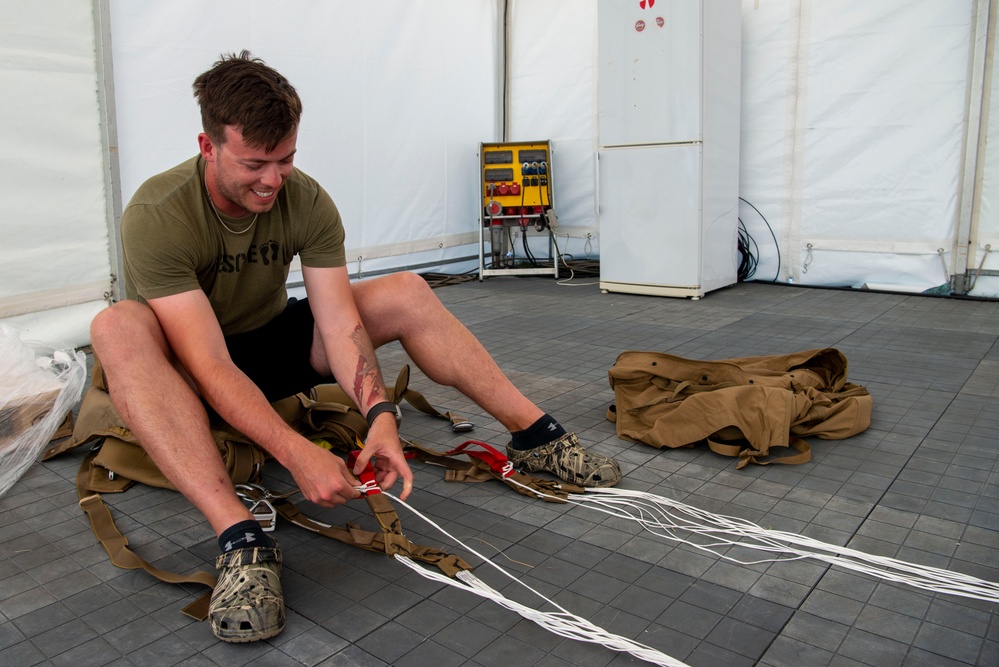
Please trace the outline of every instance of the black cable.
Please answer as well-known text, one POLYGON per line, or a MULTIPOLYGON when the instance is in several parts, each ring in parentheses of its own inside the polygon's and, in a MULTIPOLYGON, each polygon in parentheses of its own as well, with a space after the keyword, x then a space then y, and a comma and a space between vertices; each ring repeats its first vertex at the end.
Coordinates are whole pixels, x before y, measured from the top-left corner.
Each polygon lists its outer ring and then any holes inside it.
POLYGON ((770 282, 776 282, 780 274, 781 262, 781 258, 779 246, 774 232, 770 224, 765 217, 754 205, 744 198, 740 196, 739 199, 751 207, 760 217, 766 225, 770 232, 774 242, 774 245, 777 257, 777 270, 774 277, 770 282))
POLYGON ((742 220, 738 217, 738 248, 740 256, 740 263, 738 269, 737 275, 740 282, 746 281, 752 278, 755 274, 756 269, 758 265, 758 258, 759 248, 752 236, 748 233, 742 220))
MULTIPOLYGON (((524 249, 525 255, 529 263, 534 267, 538 267, 539 265, 537 260, 530 249, 528 239, 528 235, 527 231, 530 225, 522 224, 521 227, 523 247, 524 249)), ((525 220, 525 217, 520 220, 525 220)))

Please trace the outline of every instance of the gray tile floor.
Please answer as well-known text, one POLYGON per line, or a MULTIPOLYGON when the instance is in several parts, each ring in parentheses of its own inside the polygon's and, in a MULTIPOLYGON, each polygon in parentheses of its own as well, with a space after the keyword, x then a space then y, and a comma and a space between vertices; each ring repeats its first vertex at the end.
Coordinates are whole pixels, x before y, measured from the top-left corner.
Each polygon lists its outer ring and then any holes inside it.
MULTIPOLYGON (((698 301, 599 293, 596 285, 558 286, 549 278, 500 277, 437 289, 438 296, 477 334, 525 393, 579 434, 586 446, 617 457, 626 475, 621 487, 645 490, 701 508, 842 545, 999 581, 999 303, 753 284, 717 291, 698 301), (744 468, 701 448, 665 451, 619 440, 604 414, 613 397, 606 375, 619 352, 633 348, 707 359, 784 353, 827 346, 839 348, 850 360, 850 379, 869 388, 876 401, 869 430, 846 441, 813 441, 813 460, 805 465, 744 468)), ((76 501, 73 479, 83 453, 77 451, 32 468, 0 502, 0 665, 482 665, 639 665, 630 655, 555 636, 486 600, 422 578, 389 559, 284 525, 276 532, 286 555, 284 579, 288 628, 274 640, 244 646, 215 642, 206 623, 193 622, 178 611, 199 592, 111 566, 76 501)), ((577 614, 615 633, 640 641, 691 665, 999 665, 999 608, 993 603, 930 593, 809 561, 740 565, 648 534, 631 524, 587 510, 529 500, 498 483, 446 484, 438 469, 416 464, 417 490, 410 503, 462 540, 577 614)), ((173 492, 138 487, 108 500, 122 529, 139 552, 159 566, 187 571, 206 567, 217 553, 214 538, 201 516, 173 492)), ((505 435, 497 423, 459 395, 415 373, 411 384, 438 405, 465 413, 477 423, 475 437, 503 446, 505 435)), ((407 410, 402 433, 420 443, 441 449, 464 441, 437 421, 407 410)), ((400 508, 404 528, 414 542, 449 546, 435 530, 400 508)), ((315 514, 333 524, 368 520, 364 504, 315 514)), ((380 354, 385 374, 392 377, 407 357, 392 346, 380 354)), ((283 470, 270 470, 268 482, 278 485, 289 481, 283 470)), ((503 592, 520 599, 512 582, 503 592)))

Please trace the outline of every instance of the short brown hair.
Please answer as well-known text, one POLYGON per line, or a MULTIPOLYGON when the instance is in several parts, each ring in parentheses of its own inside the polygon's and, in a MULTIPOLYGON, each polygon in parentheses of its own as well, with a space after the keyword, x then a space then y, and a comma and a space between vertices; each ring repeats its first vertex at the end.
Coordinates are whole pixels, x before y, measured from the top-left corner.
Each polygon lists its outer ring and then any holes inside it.
POLYGON ((193 85, 194 95, 200 104, 204 132, 217 144, 222 145, 225 139, 224 129, 228 125, 238 128, 247 144, 265 147, 270 152, 297 127, 302 113, 301 101, 295 89, 285 77, 246 50, 237 54, 222 54, 213 67, 196 78, 193 85))

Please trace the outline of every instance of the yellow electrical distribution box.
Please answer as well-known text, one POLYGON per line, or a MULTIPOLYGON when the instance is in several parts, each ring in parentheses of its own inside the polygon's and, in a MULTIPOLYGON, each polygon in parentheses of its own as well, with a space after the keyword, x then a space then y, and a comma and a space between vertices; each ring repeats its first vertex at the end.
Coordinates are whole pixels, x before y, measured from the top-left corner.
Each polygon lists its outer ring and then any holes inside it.
POLYGON ((480 280, 489 275, 530 274, 548 274, 558 276, 558 262, 554 255, 554 240, 552 236, 557 220, 554 212, 551 145, 549 141, 480 143, 479 160, 480 213, 480 280), (531 249, 530 238, 543 236, 548 239, 548 258, 538 259, 531 249))
POLYGON ((537 208, 547 209, 552 207, 550 171, 550 149, 549 142, 484 144, 480 153, 482 197, 486 216, 507 214, 533 214, 540 213, 537 208))

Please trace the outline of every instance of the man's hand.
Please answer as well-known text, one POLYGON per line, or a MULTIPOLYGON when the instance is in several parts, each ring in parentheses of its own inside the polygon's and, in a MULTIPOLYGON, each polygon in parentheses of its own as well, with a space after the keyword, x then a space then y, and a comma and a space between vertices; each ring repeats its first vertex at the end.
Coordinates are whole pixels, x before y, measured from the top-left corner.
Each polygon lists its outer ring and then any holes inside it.
POLYGON ((326 507, 334 507, 362 495, 355 489, 362 484, 349 472, 346 464, 340 457, 325 449, 308 441, 303 439, 303 445, 284 466, 288 468, 306 499, 318 505, 326 507))
POLYGON ((403 482, 403 490, 399 497, 404 501, 412 492, 413 476, 403 453, 393 413, 383 413, 375 418, 370 428, 365 446, 358 456, 353 471, 354 475, 359 475, 371 461, 373 466, 377 483, 382 490, 389 490, 401 476, 403 482))

